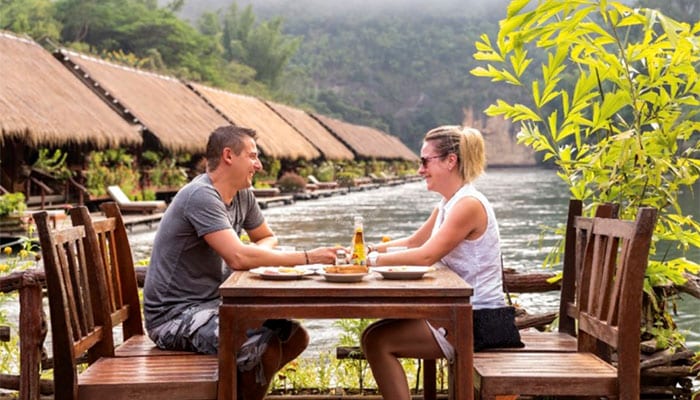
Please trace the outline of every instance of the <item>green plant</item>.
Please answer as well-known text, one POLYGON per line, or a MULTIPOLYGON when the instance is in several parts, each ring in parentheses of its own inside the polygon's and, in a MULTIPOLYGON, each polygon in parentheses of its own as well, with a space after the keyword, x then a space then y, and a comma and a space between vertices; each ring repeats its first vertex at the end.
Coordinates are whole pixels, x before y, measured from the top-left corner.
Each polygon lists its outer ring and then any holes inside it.
MULTIPOLYGON (((374 320, 368 319, 340 319, 335 322, 335 325, 341 328, 342 332, 339 339, 339 345, 344 346, 355 346, 359 345, 361 339, 362 333, 374 320)), ((362 359, 357 359, 349 358, 344 364, 349 374, 355 376, 359 385, 360 392, 365 389, 365 381, 371 377, 369 366, 366 360, 362 359)))
MULTIPOLYGON (((7 246, 2 249, 5 258, 0 259, 0 273, 9 273, 11 272, 25 270, 36 265, 39 258, 37 251, 38 247, 38 242, 36 238, 31 237, 33 234, 33 229, 31 225, 28 230, 28 236, 21 237, 22 241, 22 247, 15 253, 11 247, 7 246)), ((3 309, 0 306, 0 311, 3 309)))
POLYGON ((337 369, 337 362, 334 362, 330 352, 323 352, 316 358, 307 358, 294 360, 288 364, 275 376, 271 385, 271 389, 287 394, 294 394, 299 393, 301 389, 312 390, 319 392, 327 392, 331 389, 337 369))
POLYGON ((349 187, 354 186, 354 179, 361 176, 353 172, 345 171, 343 171, 336 174, 336 180, 339 184, 340 186, 345 187, 349 187))
POLYGON ((106 194, 106 188, 111 185, 119 185, 125 193, 133 197, 139 187, 140 173, 133 166, 134 161, 132 156, 122 149, 111 149, 104 151, 95 151, 91 152, 88 158, 88 167, 85 172, 86 186, 91 195, 98 196, 106 194))
POLYGON ((7 216, 11 214, 22 214, 26 207, 25 198, 24 194, 20 192, 14 193, 8 193, 0 196, 0 217, 7 216))
POLYGON ((154 200, 157 198, 156 193, 153 189, 148 188, 144 188, 141 192, 141 198, 137 200, 146 200, 146 201, 150 200, 154 200))
POLYGON ((296 161, 296 166, 295 170, 297 174, 303 177, 305 177, 309 175, 314 173, 315 166, 310 162, 306 160, 301 159, 296 161))
POLYGON ((253 187, 257 189, 268 189, 272 187, 270 183, 267 181, 260 181, 256 180, 254 183, 253 187))
POLYGON ((277 181, 277 185, 281 192, 286 193, 295 193, 303 191, 306 185, 305 179, 301 176, 292 172, 288 172, 283 174, 281 178, 277 181))
POLYGON ((334 180, 336 166, 330 161, 325 161, 317 166, 314 170, 313 174, 319 181, 324 182, 330 182, 334 180))
POLYGON ((176 158, 170 157, 151 151, 146 151, 141 155, 142 165, 146 170, 149 185, 156 187, 174 187, 178 188, 187 183, 187 174, 184 168, 180 167, 176 158))
POLYGON ((264 170, 259 171, 255 174, 255 178, 256 188, 258 182, 275 182, 281 169, 281 161, 278 159, 269 159, 263 155, 260 155, 260 159, 264 170))
POLYGON ((70 169, 66 166, 66 159, 69 153, 63 153, 60 149, 56 149, 51 155, 49 149, 39 149, 38 157, 32 167, 38 169, 55 178, 61 180, 65 180, 72 176, 70 169))
POLYGON ((490 116, 503 116, 522 124, 517 140, 542 153, 545 161, 554 162, 558 169, 557 173, 567 184, 572 196, 592 205, 604 202, 617 202, 622 204, 622 218, 634 216, 640 206, 651 206, 659 210, 645 286, 648 311, 645 332, 652 336, 662 328, 673 328, 672 319, 663 305, 669 300, 668 292, 662 289, 672 283, 683 283, 683 272, 697 272, 700 266, 682 256, 691 247, 700 247, 700 224, 690 215, 684 215, 678 200, 679 189, 690 190, 700 176, 700 121, 700 93, 698 61, 700 57, 700 23, 692 27, 668 18, 655 10, 629 7, 619 3, 600 0, 545 0, 532 9, 526 0, 513 0, 494 42, 484 34, 476 45, 475 58, 488 64, 472 70, 472 74, 520 87, 529 92, 531 104, 518 104, 499 100, 485 111, 490 116), (544 61, 539 69, 534 55, 544 61), (672 259, 670 249, 681 255, 672 259))

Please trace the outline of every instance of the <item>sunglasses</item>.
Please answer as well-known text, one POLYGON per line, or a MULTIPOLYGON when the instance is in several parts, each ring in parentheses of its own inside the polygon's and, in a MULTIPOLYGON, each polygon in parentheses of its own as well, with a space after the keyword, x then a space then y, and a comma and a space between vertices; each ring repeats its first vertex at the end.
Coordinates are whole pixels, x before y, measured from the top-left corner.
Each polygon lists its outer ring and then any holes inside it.
POLYGON ((430 160, 438 158, 442 158, 445 156, 441 155, 435 155, 437 156, 421 157, 420 158, 420 164, 423 168, 427 168, 427 166, 430 160))

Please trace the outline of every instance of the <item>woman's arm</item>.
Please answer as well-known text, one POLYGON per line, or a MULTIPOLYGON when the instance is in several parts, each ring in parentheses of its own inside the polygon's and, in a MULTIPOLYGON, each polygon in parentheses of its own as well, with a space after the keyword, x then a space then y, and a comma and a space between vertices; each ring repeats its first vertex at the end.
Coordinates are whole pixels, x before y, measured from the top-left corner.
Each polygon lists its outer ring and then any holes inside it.
MULTIPOLYGON (((465 197, 457 202, 451 210, 445 221, 435 235, 427 239, 423 244, 418 247, 398 252, 382 254, 376 260, 376 265, 432 265, 441 259, 456 247, 464 239, 474 240, 481 236, 486 229, 488 221, 487 213, 480 201, 472 197, 465 197)), ((431 216, 432 221, 431 230, 436 217, 436 211, 431 216)), ((427 222, 421 229, 426 226, 427 222)))
POLYGON ((385 252, 387 248, 392 247, 404 246, 410 248, 420 247, 422 245, 428 240, 430 236, 437 217, 438 210, 435 208, 429 217, 414 233, 407 237, 389 241, 370 246, 372 251, 385 252))

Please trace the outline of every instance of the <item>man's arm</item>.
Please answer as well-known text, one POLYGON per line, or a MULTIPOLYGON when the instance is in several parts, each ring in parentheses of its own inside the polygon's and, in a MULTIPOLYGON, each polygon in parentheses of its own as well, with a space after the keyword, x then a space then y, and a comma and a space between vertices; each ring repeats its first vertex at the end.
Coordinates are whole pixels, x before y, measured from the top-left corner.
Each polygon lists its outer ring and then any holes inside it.
POLYGON ((246 230, 251 242, 259 246, 262 246, 270 248, 274 248, 279 242, 277 238, 272 230, 269 226, 265 220, 261 225, 255 228, 250 230, 246 230))
POLYGON ((248 269, 262 265, 296 265, 305 263, 305 256, 303 252, 287 253, 271 250, 267 245, 263 246, 246 245, 242 243, 238 237, 232 229, 227 229, 210 233, 204 236, 205 241, 222 257, 225 263, 235 270, 243 270, 248 269))
POLYGON ((263 265, 284 266, 289 266, 300 265, 308 263, 332 263, 335 258, 335 248, 331 247, 321 247, 305 251, 285 252, 272 250, 264 246, 255 246, 243 244, 232 229, 225 229, 206 234, 203 239, 221 256, 229 267, 235 270, 244 270, 263 265))

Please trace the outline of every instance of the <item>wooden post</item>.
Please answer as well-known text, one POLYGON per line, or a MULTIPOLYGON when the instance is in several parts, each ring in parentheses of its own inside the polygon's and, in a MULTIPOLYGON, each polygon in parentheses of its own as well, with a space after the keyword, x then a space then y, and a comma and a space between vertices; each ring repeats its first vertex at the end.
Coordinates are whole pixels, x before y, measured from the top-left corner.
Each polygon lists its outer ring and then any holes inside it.
POLYGON ((21 400, 38 400, 40 396, 41 348, 46 332, 46 326, 43 313, 42 294, 42 287, 40 281, 33 271, 27 271, 23 274, 19 290, 20 310, 19 326, 20 336, 20 383, 19 394, 21 400))

